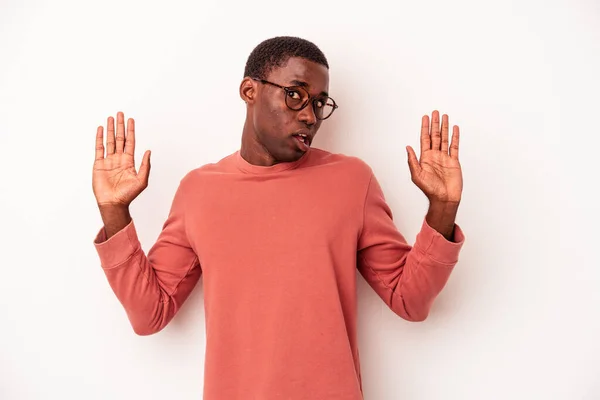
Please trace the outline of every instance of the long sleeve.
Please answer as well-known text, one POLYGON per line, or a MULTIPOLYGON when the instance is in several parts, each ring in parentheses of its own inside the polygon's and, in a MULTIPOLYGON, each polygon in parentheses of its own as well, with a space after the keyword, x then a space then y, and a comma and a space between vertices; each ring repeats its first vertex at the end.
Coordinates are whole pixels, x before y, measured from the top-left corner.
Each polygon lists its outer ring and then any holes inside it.
POLYGON ((133 220, 132 222, 107 240, 103 227, 94 239, 94 245, 98 253, 103 270, 113 291, 124 308, 134 331, 140 335, 150 335, 163 329, 175 315, 189 295, 200 278, 201 270, 198 259, 187 237, 185 222, 185 196, 182 182, 176 191, 168 217, 157 240, 146 255, 142 249, 133 220))
POLYGON ((409 245, 394 224, 392 213, 385 199, 381 187, 372 174, 365 200, 363 228, 360 235, 358 245, 358 268, 360 273, 391 310, 404 319, 411 321, 421 321, 427 318, 434 301, 445 285, 454 267, 458 261, 459 252, 464 242, 464 235, 459 226, 455 224, 454 241, 450 242, 428 225, 425 218, 413 246, 409 245))

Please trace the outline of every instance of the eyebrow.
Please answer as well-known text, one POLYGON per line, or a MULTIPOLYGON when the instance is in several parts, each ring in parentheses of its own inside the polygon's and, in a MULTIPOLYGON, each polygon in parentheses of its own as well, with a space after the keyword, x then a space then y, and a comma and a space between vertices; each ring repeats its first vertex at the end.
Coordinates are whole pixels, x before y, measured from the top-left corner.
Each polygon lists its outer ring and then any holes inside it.
MULTIPOLYGON (((291 80, 291 84, 296 86, 307 87, 309 86, 307 82, 296 80, 291 80)), ((321 95, 329 97, 329 95, 327 92, 323 91, 319 94, 321 95)))

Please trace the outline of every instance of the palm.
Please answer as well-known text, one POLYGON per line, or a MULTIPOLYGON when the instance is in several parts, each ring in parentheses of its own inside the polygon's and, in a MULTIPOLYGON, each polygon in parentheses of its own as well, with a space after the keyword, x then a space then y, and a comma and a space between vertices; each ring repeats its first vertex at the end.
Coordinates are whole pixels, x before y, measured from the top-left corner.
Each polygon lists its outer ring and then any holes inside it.
POLYGON ((111 116, 108 121, 106 155, 103 140, 102 126, 98 128, 96 139, 96 158, 93 169, 93 188, 98 204, 122 205, 127 206, 144 190, 148 183, 149 165, 149 152, 145 153, 139 173, 135 169, 134 153, 135 147, 135 133, 133 120, 129 119, 127 137, 125 137, 123 115, 119 113, 117 119, 117 133, 115 138, 114 131, 114 121, 111 116))
POLYGON ((421 149, 420 160, 418 160, 414 151, 411 147, 407 147, 409 154, 409 164, 412 180, 424 193, 431 200, 450 202, 460 202, 462 191, 462 172, 458 156, 459 129, 456 125, 453 130, 451 146, 448 139, 448 119, 446 115, 443 116, 441 130, 439 122, 439 113, 434 111, 430 130, 428 115, 423 117, 421 131, 421 149))

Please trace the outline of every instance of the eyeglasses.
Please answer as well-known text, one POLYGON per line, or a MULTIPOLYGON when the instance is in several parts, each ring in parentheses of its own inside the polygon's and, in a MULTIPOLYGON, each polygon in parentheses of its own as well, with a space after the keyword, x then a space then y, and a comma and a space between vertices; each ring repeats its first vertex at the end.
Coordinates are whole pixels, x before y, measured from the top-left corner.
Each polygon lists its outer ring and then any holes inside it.
POLYGON ((317 119, 322 120, 329 118, 338 106, 333 99, 327 96, 321 95, 311 98, 306 89, 300 86, 282 86, 263 79, 251 78, 264 84, 268 84, 283 89, 285 92, 285 102, 287 107, 295 111, 299 111, 305 108, 308 104, 312 102, 314 112, 317 119))

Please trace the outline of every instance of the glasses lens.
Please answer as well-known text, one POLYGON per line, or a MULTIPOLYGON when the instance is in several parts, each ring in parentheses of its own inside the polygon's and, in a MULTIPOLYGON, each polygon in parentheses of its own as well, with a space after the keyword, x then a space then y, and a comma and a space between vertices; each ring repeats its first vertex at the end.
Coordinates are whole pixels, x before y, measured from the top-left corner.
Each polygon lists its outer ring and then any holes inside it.
POLYGON ((288 107, 294 110, 299 110, 303 108, 308 101, 309 95, 307 91, 301 87, 289 87, 286 91, 286 103, 288 107))
POLYGON ((318 119, 325 119, 329 117, 333 112, 335 108, 335 103, 332 98, 326 97, 319 97, 314 100, 314 106, 315 114, 318 119))
MULTIPOLYGON (((309 93, 304 88, 297 86, 286 88, 286 95, 285 100, 288 107, 293 110, 301 110, 307 105, 310 97, 309 93)), ((316 118, 321 120, 329 117, 336 108, 334 100, 326 96, 318 97, 313 100, 313 107, 316 118)))

